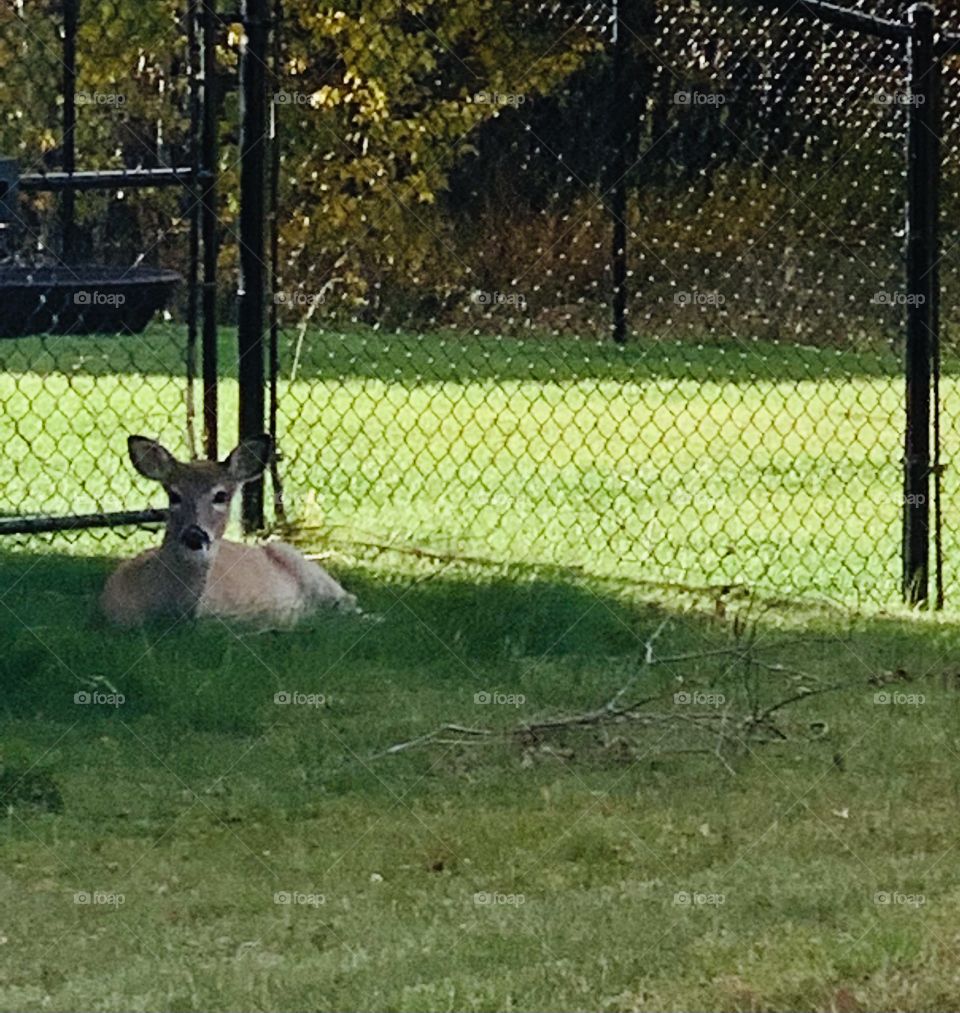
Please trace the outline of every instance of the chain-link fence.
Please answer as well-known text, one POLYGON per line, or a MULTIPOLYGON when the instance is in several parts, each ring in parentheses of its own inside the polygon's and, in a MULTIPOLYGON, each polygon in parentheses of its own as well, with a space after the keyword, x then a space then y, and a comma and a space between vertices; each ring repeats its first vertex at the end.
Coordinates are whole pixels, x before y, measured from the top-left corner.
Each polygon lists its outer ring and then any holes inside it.
MULTIPOLYGON (((459 7, 357 4, 322 17, 288 3, 278 102, 281 141, 279 426, 287 506, 298 519, 374 544, 405 544, 499 560, 560 563, 654 584, 737 585, 872 601, 895 598, 900 582, 904 445, 904 148, 910 99, 906 38, 879 38, 800 16, 802 11, 723 3, 600 3, 459 7), (618 346, 614 315, 625 244, 626 343, 618 346)), ((949 404, 951 362, 942 381, 949 404)))
MULTIPOLYGON (((810 16, 816 6, 593 0, 571 3, 247 2, 241 13, 187 0, 3 3, 0 155, 15 156, 22 179, 7 261, 178 271, 184 280, 143 333, 0 338, 0 398, 13 465, 4 510, 14 517, 142 508, 122 455, 126 432, 157 434, 182 453, 228 447, 236 414, 233 276, 242 251, 262 265, 271 297, 262 331, 241 300, 240 387, 257 387, 261 352, 269 390, 263 422, 276 430, 279 451, 273 520, 291 520, 310 537, 514 563, 560 564, 652 585, 736 586, 881 603, 899 595, 904 518, 917 504, 904 502, 905 336, 918 292, 905 284, 906 145, 919 82, 910 78, 915 37, 902 11, 882 3, 850 8, 883 19, 880 29, 810 16), (31 188, 26 177, 68 170, 181 171, 176 186, 63 193, 31 188), (78 17, 75 150, 64 143, 65 19, 78 17), (260 249, 241 217, 263 183, 268 232, 260 249), (259 74, 268 93, 269 116, 255 137, 249 129, 259 74), (220 201, 203 201, 219 176, 220 201)), ((951 407, 956 359, 948 334, 956 303, 951 210, 956 199, 955 61, 943 39, 943 255, 942 460, 948 462, 958 429, 951 407)), ((957 555, 949 518, 955 482, 943 472, 944 558, 957 555)))
POLYGON ((182 3, 166 1, 89 3, 77 0, 5 0, 0 7, 0 176, 0 406, 5 460, 1 530, 19 532, 157 518, 161 513, 146 511, 125 457, 125 437, 130 430, 158 433, 184 455, 197 439, 188 397, 196 352, 196 317, 191 234, 198 194, 192 174, 197 50, 182 3))

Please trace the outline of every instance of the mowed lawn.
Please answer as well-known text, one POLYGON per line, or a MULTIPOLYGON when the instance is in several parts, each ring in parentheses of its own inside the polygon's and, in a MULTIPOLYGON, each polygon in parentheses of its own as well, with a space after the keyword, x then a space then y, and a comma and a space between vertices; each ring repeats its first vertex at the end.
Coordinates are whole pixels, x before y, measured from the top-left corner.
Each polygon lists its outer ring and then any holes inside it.
POLYGON ((760 605, 732 599, 722 619, 708 600, 655 605, 626 588, 516 569, 495 573, 432 563, 389 571, 334 559, 337 573, 383 621, 319 620, 291 634, 229 630, 215 623, 109 634, 89 616, 105 562, 45 555, 6 557, 0 569, 4 618, 0 656, 3 813, 0 824, 0 1006, 4 1010, 372 1010, 947 1009, 960 993, 956 815, 960 787, 960 632, 949 622, 792 613, 782 606, 752 627, 760 605), (676 720, 661 725, 612 724, 497 740, 448 731, 432 742, 388 753, 444 724, 495 731, 593 710, 634 679, 631 695, 658 697, 651 708, 676 720), (746 736, 741 716, 837 682, 844 688, 782 707, 765 743, 746 736), (721 710, 730 716, 722 748, 709 736, 690 736, 683 721, 721 710), (653 656, 680 660, 647 667, 645 645, 657 633, 653 656))
MULTIPOLYGON (((898 355, 886 345, 851 352, 732 340, 724 347, 659 342, 620 349, 588 341, 312 331, 297 356, 295 335, 284 336, 280 393, 280 446, 288 514, 326 540, 401 543, 504 561, 577 565, 591 573, 652 583, 736 584, 873 605, 895 601, 899 577, 903 407, 898 355)), ((0 430, 12 469, 4 490, 4 513, 130 508, 145 503, 151 489, 133 476, 125 457, 125 437, 131 429, 159 436, 184 453, 183 330, 159 325, 136 339, 36 339, 0 344, 0 430)), ((235 355, 225 330, 221 350, 226 376, 221 385, 223 454, 236 431, 235 355)), ((955 419, 944 419, 944 460, 959 443, 955 419)), ((957 384, 947 362, 942 398, 950 410, 957 384)), ((946 470, 945 513, 957 502, 956 479, 946 470)), ((947 525, 947 554, 960 547, 947 525)))
MULTIPOLYGON (((290 515, 306 521, 296 538, 316 550, 375 618, 320 617, 291 632, 176 622, 123 634, 104 628, 92 603, 114 560, 157 535, 41 538, 0 543, 0 1010, 825 1010, 954 1008, 960 992, 956 812, 960 789, 960 635, 951 612, 941 618, 853 605, 894 601, 899 503, 898 380, 881 353, 856 357, 808 349, 656 347, 619 353, 592 345, 366 335, 315 335, 292 380, 286 364, 282 450, 290 515), (646 722, 596 718, 642 698, 646 722), (580 715, 565 728, 532 727, 580 715)), ((5 509, 136 507, 149 497, 123 458, 127 427, 161 435, 182 450, 184 434, 166 416, 183 398, 173 374, 177 332, 157 327, 136 347, 93 341, 67 376, 37 370, 38 344, 17 342, 0 377, 9 468, 5 509), (60 435, 43 445, 28 401, 60 435), (156 363, 145 379, 119 363, 133 356, 156 363)), ((236 390, 228 377, 221 392, 229 416, 236 390)))

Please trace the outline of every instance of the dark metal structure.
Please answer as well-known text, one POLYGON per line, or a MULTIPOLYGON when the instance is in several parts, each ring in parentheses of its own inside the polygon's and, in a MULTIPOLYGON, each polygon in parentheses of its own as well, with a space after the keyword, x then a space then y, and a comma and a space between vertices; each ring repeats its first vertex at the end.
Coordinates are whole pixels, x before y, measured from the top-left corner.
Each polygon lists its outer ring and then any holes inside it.
MULTIPOLYGON (((224 313, 224 287, 218 281, 224 238, 219 173, 227 88, 236 84, 239 94, 236 362, 239 439, 265 431, 282 437, 280 366, 282 340, 277 308, 281 253, 282 149, 296 126, 285 122, 276 97, 282 85, 283 48, 281 0, 243 0, 239 10, 221 11, 216 0, 183 0, 183 68, 189 87, 189 152, 181 164, 132 164, 125 168, 86 166, 76 140, 85 110, 76 102, 85 53, 77 45, 84 0, 62 0, 61 140, 55 164, 32 168, 6 183, 0 171, 0 213, 14 202, 16 193, 59 195, 60 261, 79 270, 83 259, 76 199, 82 193, 169 189, 182 193, 187 223, 184 318, 186 337, 187 428, 192 449, 218 458, 221 440, 218 398, 219 381, 234 366, 218 359, 218 320, 224 313), (225 33, 237 27, 237 72, 217 64, 225 33), (202 434, 195 435, 191 393, 198 378, 202 397, 202 434)), ((899 20, 815 0, 799 0, 785 13, 781 0, 720 0, 720 5, 829 28, 832 33, 878 40, 900 53, 908 89, 902 126, 905 160, 903 290, 905 298, 903 328, 902 593, 913 604, 928 600, 931 569, 936 577, 936 604, 944 600, 940 535, 939 300, 942 61, 960 51, 960 35, 942 30, 933 7, 917 3, 899 20)), ((609 53, 614 116, 603 198, 610 230, 603 257, 607 260, 608 333, 619 346, 630 341, 629 307, 643 297, 643 270, 630 270, 645 251, 630 229, 631 197, 638 189, 630 177, 644 157, 639 137, 653 135, 641 121, 646 99, 637 94, 663 85, 633 79, 627 52, 639 36, 655 32, 655 5, 621 0, 613 6, 609 53)), ((747 52, 725 57, 717 43, 694 40, 700 48, 691 60, 767 96, 766 119, 756 130, 785 134, 775 104, 786 103, 803 69, 801 62, 770 84, 747 52)), ((0 516, 0 535, 156 522, 163 512, 119 510, 64 516, 0 516)), ((257 481, 243 489, 243 523, 248 532, 266 523, 263 484, 257 481)), ((689 159, 689 177, 710 180, 709 170, 667 129, 656 143, 689 159)), ((715 123, 695 108, 702 151, 720 147, 715 123)), ((280 473, 276 459, 272 466, 274 516, 283 515, 280 473)), ((746 128, 733 111, 726 133, 746 128)))
MULTIPOLYGON (((790 6, 790 15, 902 44, 908 68, 906 159, 905 285, 905 417, 904 426, 902 588, 904 599, 913 604, 925 602, 929 596, 931 476, 936 475, 936 604, 943 605, 942 561, 940 557, 939 402, 933 398, 935 379, 933 367, 939 360, 939 210, 942 71, 942 57, 960 50, 960 35, 940 32, 932 4, 914 3, 899 22, 814 0, 802 0, 790 6), (931 450, 931 427, 936 438, 931 450)), ((778 0, 752 0, 748 6, 780 11, 778 0)))
MULTIPOLYGON (((267 173, 270 162, 268 151, 270 146, 267 83, 270 55, 270 9, 268 0, 244 0, 243 13, 244 41, 241 51, 241 86, 240 275, 238 346, 240 395, 239 414, 239 440, 263 433, 265 426, 265 340, 268 323, 266 306, 269 269, 267 265, 267 173)), ((243 492, 243 522, 247 532, 263 528, 263 483, 261 479, 245 485, 243 492)))
MULTIPOLYGON (((217 234, 216 181, 220 99, 216 87, 216 46, 223 27, 211 0, 190 0, 184 12, 187 39, 185 71, 189 79, 192 153, 190 164, 116 169, 81 168, 77 158, 78 84, 83 58, 77 42, 83 15, 81 0, 62 0, 62 72, 62 140, 59 151, 59 169, 26 172, 16 178, 16 190, 25 194, 59 194, 60 249, 43 251, 55 266, 6 268, 0 275, 0 287, 21 300, 10 309, 21 313, 17 324, 23 333, 81 333, 89 329, 127 334, 140 330, 164 301, 154 290, 175 280, 174 272, 144 271, 135 265, 126 268, 93 267, 78 260, 76 194, 175 188, 183 193, 189 227, 186 312, 187 346, 185 353, 188 387, 192 387, 196 363, 196 335, 202 330, 202 368, 204 383, 204 447, 209 454, 217 453, 217 234), (84 285, 95 286, 106 307, 119 303, 124 312, 101 314, 102 320, 56 298, 54 284, 67 293, 84 285), (31 324, 26 305, 33 291, 47 290, 31 324), (203 266, 201 299, 199 295, 201 256, 203 266)), ((150 509, 139 511, 124 510, 69 516, 0 517, 0 534, 29 534, 85 528, 155 523, 164 512, 150 509)))

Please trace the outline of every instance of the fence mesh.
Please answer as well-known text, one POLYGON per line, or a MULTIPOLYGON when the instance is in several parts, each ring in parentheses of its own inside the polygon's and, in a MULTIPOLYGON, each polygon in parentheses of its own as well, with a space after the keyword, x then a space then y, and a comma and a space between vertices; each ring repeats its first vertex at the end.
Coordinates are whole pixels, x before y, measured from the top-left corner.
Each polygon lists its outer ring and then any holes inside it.
POLYGON ((7 170, 20 185, 6 203, 0 233, 0 405, 0 434, 7 452, 2 510, 5 517, 54 517, 144 508, 144 488, 135 489, 125 451, 125 435, 133 430, 159 434, 181 453, 187 453, 185 290, 190 193, 178 187, 162 189, 101 188, 74 192, 56 189, 49 178, 74 167, 79 173, 188 166, 190 140, 188 54, 182 4, 168 1, 77 3, 75 80, 70 88, 69 3, 3 1, 0 10, 0 60, 6 68, 0 86, 0 157, 16 163, 7 170), (72 133, 63 114, 68 92, 77 112, 72 133))
POLYGON ((653 583, 749 585, 860 600, 892 599, 898 586, 901 497, 905 53, 899 43, 857 37, 790 15, 738 6, 675 2, 622 13, 618 72, 609 4, 518 5, 468 16, 430 3, 418 14, 401 5, 370 19, 361 4, 324 21, 288 5, 278 110, 283 156, 278 299, 282 321, 280 431, 288 509, 299 519, 362 541, 411 543, 498 559, 570 564, 653 583), (628 190, 629 322, 626 347, 611 342, 613 194, 623 172, 628 190), (622 135, 623 105, 642 127, 637 137, 622 135))
MULTIPOLYGON (((493 560, 568 565, 651 584, 738 585, 876 603, 897 597, 902 503, 904 139, 908 103, 905 47, 747 4, 661 3, 402 3, 368 0, 332 5, 285 0, 277 25, 272 100, 279 168, 273 306, 278 322, 278 436, 286 515, 312 539, 411 546, 493 560), (617 220, 627 238, 627 342, 613 341, 617 220)), ((183 284, 142 334, 30 334, 0 339, 0 423, 10 462, 3 513, 47 515, 143 507, 149 490, 133 481, 123 441, 131 430, 158 436, 184 457, 200 445, 188 413, 186 295, 183 284)), ((79 4, 76 152, 77 169, 164 168, 191 161, 186 0, 114 0, 79 4)), ((23 187, 5 231, 1 266, 186 270, 192 189, 78 192, 66 258, 64 196, 23 187)), ((30 175, 63 169, 63 2, 1 0, 0 152, 30 175)), ((241 29, 228 21, 220 33, 221 452, 235 430, 236 72, 241 29)), ((945 66, 943 458, 956 446, 954 318, 955 314, 956 58, 945 66)), ((890 4, 865 4, 869 13, 901 18, 890 4)), ((948 468, 943 479, 947 517, 955 484, 948 468)))

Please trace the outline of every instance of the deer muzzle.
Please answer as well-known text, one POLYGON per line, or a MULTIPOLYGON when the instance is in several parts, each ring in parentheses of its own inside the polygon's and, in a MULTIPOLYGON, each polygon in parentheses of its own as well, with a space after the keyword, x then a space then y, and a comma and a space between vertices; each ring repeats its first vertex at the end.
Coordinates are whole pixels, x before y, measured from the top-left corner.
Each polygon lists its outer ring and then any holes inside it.
POLYGON ((182 532, 180 538, 181 544, 188 549, 192 551, 199 551, 209 549, 211 544, 211 539, 208 533, 197 525, 191 525, 182 532))

